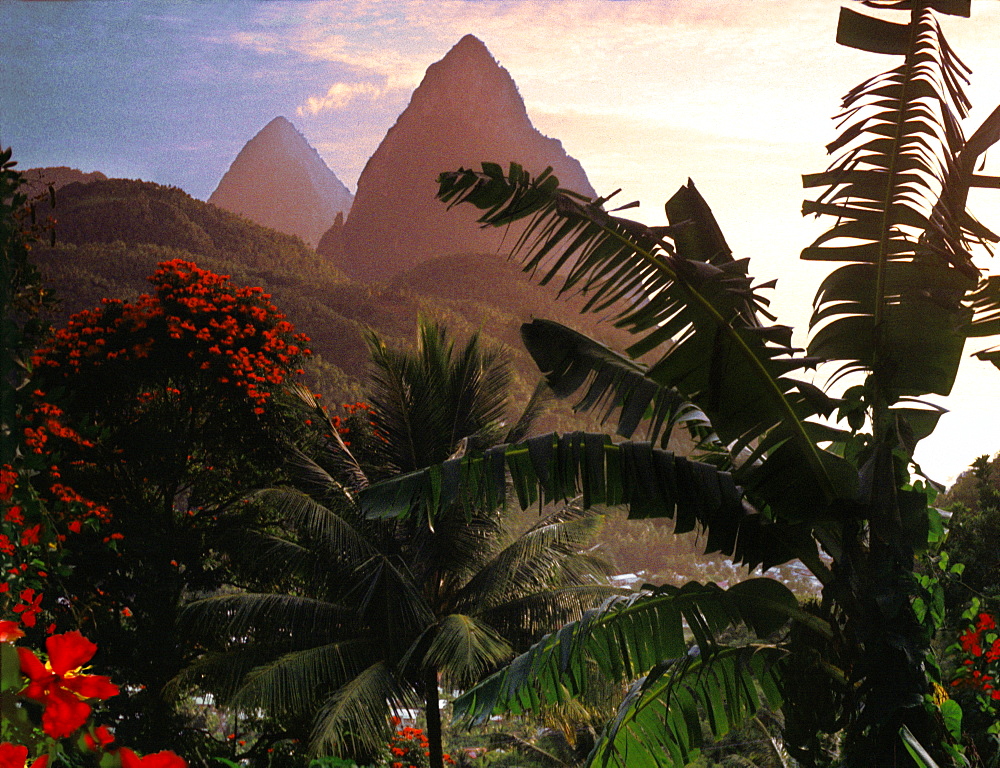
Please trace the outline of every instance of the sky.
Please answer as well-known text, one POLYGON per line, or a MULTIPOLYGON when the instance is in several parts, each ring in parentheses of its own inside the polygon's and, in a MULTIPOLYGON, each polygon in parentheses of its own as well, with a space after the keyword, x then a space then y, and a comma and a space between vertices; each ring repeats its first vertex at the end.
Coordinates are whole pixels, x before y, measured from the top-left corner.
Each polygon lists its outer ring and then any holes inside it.
MULTIPOLYGON (((404 108, 426 69, 469 32, 479 37, 515 80, 536 129, 559 140, 582 164, 599 195, 621 188, 620 201, 642 201, 629 215, 652 224, 663 223, 663 202, 690 177, 712 207, 735 254, 751 257, 751 273, 762 280, 779 278, 771 303, 781 322, 797 328, 797 341, 804 344, 812 298, 826 268, 797 260, 799 251, 828 224, 801 218, 801 174, 823 170, 829 162, 823 146, 833 139, 840 97, 859 82, 896 64, 894 59, 837 46, 835 40, 839 3, 832 0, 380 0, 167 2, 111 0, 56 2, 0 1, 0 146, 11 146, 21 168, 61 165, 177 186, 199 199, 207 199, 244 143, 278 114, 291 120, 352 192, 367 160, 404 108)), ((1000 451, 1000 372, 971 358, 964 366, 937 432, 921 444, 916 458, 931 477, 948 483, 978 455, 1000 451)), ((1000 64, 995 42, 1000 31, 1000 1, 973 0, 973 19, 942 18, 949 41, 973 71, 968 133, 1000 102, 1000 64)), ((971 208, 984 223, 1000 229, 1000 191, 974 195, 971 208)))

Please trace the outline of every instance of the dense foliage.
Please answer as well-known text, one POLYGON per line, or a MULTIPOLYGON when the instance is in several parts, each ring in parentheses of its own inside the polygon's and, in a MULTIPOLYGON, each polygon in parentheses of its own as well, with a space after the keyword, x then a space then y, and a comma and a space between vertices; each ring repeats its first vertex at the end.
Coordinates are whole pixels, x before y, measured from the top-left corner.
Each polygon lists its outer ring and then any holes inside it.
MULTIPOLYGON (((375 758, 390 735, 393 721, 405 708, 420 707, 427 722, 428 766, 440 768, 444 762, 438 688, 462 689, 559 622, 576 615, 608 593, 600 562, 584 552, 600 522, 596 516, 569 507, 542 518, 515 536, 501 505, 453 506, 432 521, 419 517, 365 516, 354 498, 371 476, 390 476, 425 466, 473 443, 484 446, 511 432, 502 423, 508 402, 509 366, 501 351, 482 347, 475 335, 459 349, 436 323, 421 323, 416 352, 391 350, 375 335, 370 340, 373 363, 370 406, 353 409, 342 437, 343 422, 327 421, 328 446, 313 460, 300 454, 294 485, 256 494, 256 502, 274 508, 284 524, 281 530, 259 530, 237 538, 232 556, 245 566, 240 592, 228 589, 187 606, 183 618, 189 633, 203 641, 208 651, 184 676, 219 695, 238 711, 267 713, 266 741, 299 736, 316 752, 353 756, 362 763, 375 758)), ((524 430, 529 418, 514 419, 515 430, 524 430)), ((318 407, 314 419, 328 419, 318 407)))
MULTIPOLYGON (((82 760, 107 768, 180 765, 173 753, 138 756, 117 740, 151 751, 185 741, 201 759, 248 728, 254 741, 234 759, 269 764, 274 747, 307 741, 312 753, 371 760, 444 768, 439 689, 467 689, 454 707, 468 721, 570 707, 622 684, 625 698, 593 747, 590 764, 686 766, 746 728, 783 736, 774 760, 853 768, 958 765, 995 747, 1000 644, 988 575, 949 561, 991 562, 980 541, 991 532, 997 499, 982 461, 976 509, 956 511, 947 534, 912 457, 917 442, 933 430, 941 411, 917 399, 950 391, 967 338, 1000 334, 1000 281, 982 276, 973 252, 1000 239, 965 210, 970 186, 998 184, 975 174, 978 159, 1000 136, 1000 109, 965 140, 964 69, 943 38, 935 13, 969 14, 963 0, 861 0, 870 6, 910 12, 905 24, 842 10, 838 42, 902 60, 847 94, 832 167, 804 179, 818 194, 803 209, 835 222, 801 256, 836 264, 817 292, 807 355, 768 311, 765 290, 730 251, 708 205, 690 182, 666 202, 667 226, 652 227, 610 215, 603 203, 561 189, 549 171, 534 179, 515 163, 443 174, 441 199, 478 207, 487 226, 530 218, 517 252, 529 271, 585 293, 584 311, 615 312, 616 325, 635 337, 624 355, 556 322, 536 320, 520 329, 528 351, 560 398, 581 394, 578 409, 616 417, 623 438, 647 425, 646 442, 587 433, 526 437, 535 401, 508 428, 504 405, 512 376, 501 353, 481 348, 476 337, 459 350, 436 323, 421 323, 415 352, 398 352, 373 333, 371 398, 340 421, 289 380, 299 373, 305 344, 261 289, 243 288, 173 252, 153 276, 154 292, 82 312, 27 358, 45 299, 27 257, 38 231, 5 155, 0 191, 5 286, 0 293, 2 423, 0 600, 11 618, 0 621, 1 760, 40 768, 73 736, 82 760), (823 587, 820 603, 804 602, 776 579, 655 585, 610 595, 585 547, 597 523, 589 508, 622 504, 637 518, 672 518, 677 532, 702 530, 705 548, 754 569, 801 561, 823 587), (975 578, 981 595, 959 617, 951 674, 931 641, 946 622, 947 588, 975 578), (504 505, 511 489, 519 504, 567 504, 514 537, 504 505), (667 452, 667 437, 678 423, 686 426, 698 460, 667 452), (400 713, 421 707, 427 728, 396 730, 400 713), (116 720, 114 734, 88 720, 98 703, 116 720), (804 371, 828 363, 832 384, 820 388, 804 371), (168 694, 195 701, 201 720, 172 706, 168 694), (110 677, 84 671, 100 646, 110 677), (915 556, 932 545, 928 569, 915 571, 915 556), (975 737, 963 755, 962 716, 975 737), (477 683, 518 649, 524 654, 477 683)), ((178 191, 143 187, 130 215, 120 203, 128 183, 93 186, 117 215, 101 221, 78 209, 67 217, 97 259, 127 253, 133 264, 167 249, 249 249, 233 218, 204 211, 178 191)), ((269 234, 269 254, 311 255, 269 234)), ((1000 350, 978 353, 1000 366, 1000 350)))
POLYGON ((170 750, 142 757, 118 743, 105 726, 96 725, 91 718, 94 704, 118 695, 119 689, 107 676, 84 671, 98 647, 76 630, 56 634, 55 622, 46 625, 45 653, 17 643, 29 633, 36 639, 43 633, 40 618, 51 619, 42 609, 43 589, 65 573, 63 543, 85 525, 100 525, 107 511, 63 483, 48 437, 55 436, 83 449, 93 446, 72 429, 60 423, 63 411, 34 392, 34 407, 26 411, 19 393, 27 387, 27 354, 40 331, 39 313, 48 299, 27 256, 39 235, 32 204, 22 192, 23 178, 14 168, 10 149, 0 153, 0 271, 5 279, 0 296, 0 327, 2 331, 0 393, 0 435, 3 439, 0 472, 0 510, 5 530, 0 541, 2 572, 0 599, 4 617, 0 621, 0 761, 12 768, 45 768, 51 760, 114 768, 186 768, 186 762, 170 750))
MULTIPOLYGON (((581 393, 580 407, 619 410, 619 433, 629 437, 646 418, 651 440, 680 418, 692 426, 704 463, 696 465, 641 443, 612 443, 594 436, 547 437, 472 456, 369 489, 361 500, 373 508, 438 510, 456 498, 496 498, 505 467, 525 502, 583 493, 584 503, 629 503, 633 516, 669 516, 683 528, 699 523, 706 528, 706 545, 753 567, 801 559, 824 585, 821 611, 807 613, 787 602, 789 595, 748 582, 722 593, 698 587, 649 590, 565 628, 462 698, 458 705, 473 720, 561 701, 585 691, 587 664, 635 683, 589 760, 601 764, 686 764, 703 741, 699 713, 717 736, 754 715, 764 698, 793 712, 817 705, 815 697, 795 695, 786 672, 799 660, 812 659, 813 687, 837 692, 829 716, 812 721, 813 733, 784 733, 801 762, 819 765, 835 759, 848 766, 892 766, 960 763, 956 707, 940 694, 942 678, 929 641, 943 618, 932 582, 914 575, 914 555, 942 534, 931 491, 911 475, 914 445, 933 430, 941 411, 914 398, 950 392, 967 337, 997 334, 998 282, 982 277, 972 252, 999 239, 965 210, 970 186, 995 184, 974 175, 978 158, 1000 135, 1000 109, 966 140, 959 127, 968 105, 960 84, 966 72, 945 41, 934 11, 968 15, 968 3, 868 0, 868 5, 910 12, 902 23, 843 9, 837 42, 898 58, 899 65, 853 89, 844 99, 842 132, 828 148, 837 156, 828 171, 804 177, 806 186, 819 191, 803 211, 833 217, 832 226, 801 254, 835 264, 817 293, 807 356, 791 346, 791 329, 773 323, 763 285, 754 285, 746 261, 734 258, 708 206, 690 182, 666 203, 668 226, 652 227, 613 216, 596 202, 562 189, 549 171, 534 179, 516 163, 442 174, 441 199, 478 207, 484 224, 500 226, 531 217, 516 251, 527 270, 587 294, 589 311, 615 311, 616 324, 636 335, 624 356, 557 324, 538 320, 521 328, 526 344, 557 394, 581 393), (741 619, 764 641, 777 611, 810 628, 810 635, 786 635, 778 646, 719 643, 719 633, 741 619), (698 662, 687 661, 679 638, 684 618, 696 638, 698 662), (823 391, 803 371, 830 363, 835 383, 823 391), (811 736, 844 736, 839 756, 832 758, 811 736), (635 361, 669 340, 672 344, 645 364, 635 361)), ((979 355, 997 363, 996 349, 979 355)))
POLYGON ((218 583, 224 569, 213 552, 219 539, 245 524, 247 509, 236 501, 249 489, 270 482, 281 470, 282 456, 294 434, 304 428, 289 402, 281 403, 283 387, 299 370, 306 343, 260 289, 232 285, 228 279, 180 259, 162 263, 150 279, 155 290, 130 302, 108 299, 98 308, 78 313, 32 356, 32 391, 28 402, 26 443, 38 451, 57 451, 64 459, 63 478, 106 511, 103 526, 67 525, 77 534, 58 588, 46 590, 54 610, 64 610, 109 653, 112 672, 128 691, 109 706, 119 716, 118 733, 145 750, 174 745, 162 728, 175 717, 163 690, 183 664, 183 649, 174 628, 176 613, 189 591, 209 588, 218 583), (45 398, 57 391, 65 399, 67 430, 59 428, 45 398))
MULTIPOLYGON (((440 319, 462 338, 479 330, 485 340, 506 344, 515 363, 515 393, 528 398, 536 377, 533 364, 520 345, 517 329, 523 317, 552 305, 550 297, 493 254, 447 256, 425 264, 388 285, 380 284, 377 273, 367 282, 350 281, 326 259, 312 251, 297 238, 270 230, 212 205, 194 199, 179 189, 138 181, 115 179, 65 186, 57 191, 56 244, 38 244, 33 253, 35 263, 61 299, 56 313, 60 323, 75 313, 96 306, 105 298, 132 300, 146 289, 146 279, 158 263, 180 258, 220 274, 229 274, 237 284, 266 286, 277 304, 310 336, 314 355, 304 363, 309 385, 335 402, 357 400, 365 383, 368 360, 364 334, 372 328, 393 347, 413 346, 413 326, 418 314, 440 319)), ((576 311, 574 303, 560 302, 554 306, 560 317, 571 318, 576 311)), ((587 331, 607 339, 595 321, 586 323, 587 331)), ((46 204, 39 209, 39 220, 43 222, 50 212, 46 204)))

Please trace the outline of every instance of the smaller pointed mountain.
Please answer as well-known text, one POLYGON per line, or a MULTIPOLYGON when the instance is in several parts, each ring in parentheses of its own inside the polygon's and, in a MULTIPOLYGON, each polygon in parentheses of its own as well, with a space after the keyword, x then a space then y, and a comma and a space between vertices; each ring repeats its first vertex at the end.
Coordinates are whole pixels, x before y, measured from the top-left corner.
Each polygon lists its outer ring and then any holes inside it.
POLYGON ((347 214, 354 198, 301 133, 285 117, 276 117, 244 146, 208 200, 212 204, 246 217, 259 224, 300 237, 312 247, 316 247, 322 235, 334 222, 338 214, 347 214))
POLYGON ((467 34, 439 61, 430 66, 408 105, 367 163, 359 179, 354 205, 341 231, 333 232, 325 245, 332 245, 336 235, 341 252, 332 257, 337 265, 357 278, 385 281, 428 260, 455 253, 496 253, 503 248, 504 232, 481 229, 475 223, 474 213, 460 209, 449 210, 435 198, 439 173, 464 167, 478 168, 483 160, 502 164, 517 162, 535 175, 551 165, 562 186, 590 196, 595 194, 580 163, 566 153, 560 141, 545 136, 533 127, 514 80, 478 38, 467 34))

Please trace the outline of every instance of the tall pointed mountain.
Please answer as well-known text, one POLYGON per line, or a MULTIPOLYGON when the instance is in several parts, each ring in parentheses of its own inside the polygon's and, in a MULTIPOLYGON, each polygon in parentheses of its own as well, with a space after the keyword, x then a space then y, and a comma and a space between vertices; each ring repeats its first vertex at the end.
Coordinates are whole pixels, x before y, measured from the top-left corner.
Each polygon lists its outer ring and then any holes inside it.
POLYGON ((351 208, 353 197, 300 132, 285 117, 276 117, 244 146, 207 201, 220 207, 244 216, 261 225, 300 237, 314 248, 323 234, 335 221, 338 213, 346 214, 351 208))
POLYGON ((408 105, 369 160, 360 177, 354 205, 342 229, 329 238, 336 264, 355 277, 384 281, 432 258, 457 253, 494 253, 502 248, 503 232, 480 230, 471 213, 460 209, 449 211, 435 198, 439 173, 461 167, 478 167, 484 159, 505 164, 514 160, 537 175, 551 164, 562 185, 591 196, 595 194, 580 163, 567 154, 558 140, 545 137, 533 127, 513 79, 495 60, 481 41, 467 34, 441 60, 431 65, 408 105))

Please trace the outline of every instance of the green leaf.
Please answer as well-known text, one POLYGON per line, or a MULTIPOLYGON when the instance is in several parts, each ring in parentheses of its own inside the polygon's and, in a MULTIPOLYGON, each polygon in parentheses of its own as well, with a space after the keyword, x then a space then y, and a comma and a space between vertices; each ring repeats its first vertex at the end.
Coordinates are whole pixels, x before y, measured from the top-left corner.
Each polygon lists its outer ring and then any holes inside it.
POLYGON ((772 632, 798 613, 797 601, 787 587, 772 579, 752 579, 726 591, 713 584, 690 583, 680 588, 669 586, 607 601, 600 609, 586 613, 583 618, 542 639, 508 666, 455 701, 455 717, 476 724, 502 712, 521 713, 545 704, 553 704, 585 693, 588 677, 587 670, 592 663, 610 680, 633 680, 667 659, 687 658, 688 647, 683 635, 685 622, 694 633, 703 654, 721 653, 716 637, 728 627, 742 623, 752 630, 772 632))
MULTIPOLYGON (((806 258, 850 262, 829 275, 817 292, 809 352, 824 359, 845 361, 840 372, 871 372, 890 403, 902 395, 949 394, 963 353, 963 345, 973 314, 960 299, 974 288, 979 274, 969 255, 971 244, 997 238, 979 227, 964 210, 973 162, 981 149, 971 150, 968 158, 958 156, 964 142, 957 124, 969 105, 960 86, 967 70, 950 50, 932 13, 926 10, 915 13, 912 24, 899 24, 842 9, 837 37, 840 43, 865 50, 907 56, 902 64, 854 89, 844 99, 845 129, 827 149, 840 153, 829 170, 803 178, 807 187, 827 187, 816 200, 804 203, 803 212, 836 217, 833 226, 801 254, 806 258), (940 111, 927 109, 930 102, 940 105, 940 111)), ((972 332, 986 333, 994 324, 996 302, 981 291, 981 303, 972 332)), ((968 3, 942 3, 940 8, 949 13, 967 13, 968 3)), ((926 429, 913 423, 915 439, 926 429)))
POLYGON ((841 8, 837 32, 837 42, 842 45, 870 52, 902 55, 906 53, 909 47, 909 25, 895 23, 861 14, 848 8, 841 8))
MULTIPOLYGON (((476 508, 506 503, 505 463, 522 509, 537 502, 567 501, 582 494, 583 506, 627 504, 631 517, 665 517, 675 519, 677 532, 692 530, 699 523, 707 533, 706 549, 731 555, 734 561, 767 568, 816 551, 807 524, 771 521, 744 502, 744 493, 728 472, 637 442, 612 443, 606 435, 582 433, 560 434, 553 433, 446 462, 449 472, 458 471, 463 481, 457 486, 435 493, 432 467, 369 486, 357 495, 362 514, 374 518, 418 516, 422 519, 436 520, 453 502, 476 508)), ((752 474, 754 478, 774 466, 776 481, 795 483, 796 474, 780 471, 776 463, 789 452, 780 452, 752 474)), ((808 488, 801 490, 815 501, 814 491, 808 488)), ((796 489, 782 487, 788 498, 796 489)))
POLYGON ((904 724, 900 729, 899 734, 904 746, 911 758, 913 758, 917 768, 939 768, 938 765, 929 754, 926 749, 904 724))
POLYGON ((940 711, 946 727, 949 733, 956 742, 961 741, 962 735, 962 719, 963 713, 960 705, 954 699, 947 699, 940 704, 940 711))
MULTIPOLYGON (((740 449, 767 440, 770 447, 790 440, 797 447, 784 458, 786 468, 799 478, 798 485, 814 494, 812 507, 821 508, 835 499, 852 497, 855 488, 847 467, 832 469, 842 459, 825 455, 810 436, 807 419, 820 415, 816 399, 803 395, 806 385, 787 374, 813 365, 818 361, 791 347, 791 329, 771 324, 766 300, 747 273, 747 261, 734 259, 711 211, 690 181, 666 203, 670 227, 654 228, 608 214, 599 204, 582 202, 579 196, 554 186, 543 190, 538 180, 499 176, 491 165, 478 172, 464 169, 441 175, 439 197, 453 205, 467 202, 482 209, 481 223, 497 226, 528 215, 533 217, 514 250, 527 272, 539 271, 541 284, 558 278, 562 291, 583 290, 588 297, 586 311, 602 311, 615 306, 616 324, 640 337, 626 352, 634 358, 656 350, 659 355, 643 376, 662 391, 675 390, 704 413, 722 442, 740 449), (562 253, 554 262, 549 258, 561 248, 562 253)), ((598 360, 594 348, 579 349, 578 363, 564 359, 554 368, 568 390, 588 368, 596 377, 584 399, 615 394, 625 406, 625 424, 631 428, 639 401, 650 389, 640 388, 635 375, 622 376, 624 361, 598 360)))
POLYGON ((7 691, 18 691, 24 684, 24 679, 21 673, 19 659, 16 648, 12 642, 0 643, 0 692, 7 691))

